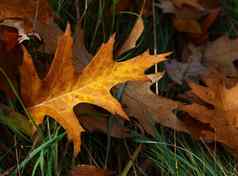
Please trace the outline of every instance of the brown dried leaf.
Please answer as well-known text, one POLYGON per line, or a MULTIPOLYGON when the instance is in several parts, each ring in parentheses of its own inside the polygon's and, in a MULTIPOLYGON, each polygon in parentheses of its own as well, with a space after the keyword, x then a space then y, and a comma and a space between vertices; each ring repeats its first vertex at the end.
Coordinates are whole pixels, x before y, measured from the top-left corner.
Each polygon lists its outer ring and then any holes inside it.
MULTIPOLYGON (((179 118, 172 112, 179 107, 180 103, 163 97, 155 94, 150 90, 151 83, 149 81, 141 82, 130 82, 128 83, 122 98, 122 103, 125 107, 125 111, 131 116, 137 119, 146 132, 151 135, 155 135, 155 131, 154 124, 157 123, 163 126, 182 132, 188 133, 197 139, 201 137, 201 131, 205 131, 210 134, 210 138, 214 136, 212 131, 204 124, 194 120, 190 118, 185 117, 182 119, 179 118)), ((210 139, 209 137, 205 139, 210 139)))
MULTIPOLYGON (((0 26, 0 66, 6 73, 9 78, 12 82, 15 87, 17 88, 17 80, 19 73, 18 67, 22 62, 22 51, 20 46, 16 45, 18 37, 18 33, 17 33, 16 29, 4 26, 0 26)), ((0 90, 5 92, 9 97, 14 97, 14 95, 8 84, 6 80, 3 76, 4 75, 0 74, 0 90)))
MULTIPOLYGON (((0 40, 4 46, 4 48, 5 48, 7 52, 15 47, 16 47, 18 38, 18 33, 16 29, 14 28, 9 27, 5 26, 0 26, 0 40)), ((3 52, 2 50, 1 52, 3 52)))
POLYGON ((177 31, 182 32, 184 32, 196 34, 201 34, 202 32, 202 30, 199 22, 193 19, 184 19, 174 18, 173 20, 173 24, 177 31))
POLYGON ((11 27, 15 27, 19 30, 24 31, 28 33, 32 32, 33 28, 33 23, 37 21, 33 20, 36 20, 43 23, 48 23, 49 21, 52 17, 52 12, 50 8, 47 0, 41 0, 35 1, 31 0, 25 1, 27 0, 10 0, 12 1, 5 0, 1 0, 0 7, 0 21, 1 23, 5 23, 5 20, 9 20, 6 23, 7 25, 11 27), (22 22, 22 26, 20 23, 18 22, 22 22))
POLYGON ((216 20, 220 13, 220 9, 219 8, 215 8, 217 9, 210 10, 209 14, 202 20, 201 25, 202 33, 200 34, 189 34, 189 37, 193 43, 197 44, 201 44, 206 41, 207 41, 208 37, 208 31, 209 29, 213 24, 216 20))
POLYGON ((234 63, 238 58, 238 39, 230 39, 226 36, 223 36, 214 41, 209 44, 208 45, 205 52, 205 63, 207 63, 209 65, 217 65, 224 69, 225 70, 223 70, 225 74, 230 76, 234 76, 236 77, 238 73, 234 63))
POLYGON ((5 0, 1 0, 0 9, 1 9, 0 18, 2 20, 8 18, 20 18, 24 19, 25 18, 34 19, 34 18, 36 14, 36 10, 38 10, 38 20, 46 22, 49 20, 52 14, 48 2, 48 0, 42 0, 36 1, 30 0, 26 1, 22 0, 10 0, 12 1, 5 0), (35 9, 38 8, 40 9, 35 9))
POLYGON ((123 45, 119 49, 117 52, 117 55, 120 55, 125 52, 131 49, 136 47, 136 43, 139 38, 143 32, 144 30, 144 24, 143 20, 141 16, 139 16, 136 21, 131 31, 129 36, 127 38, 123 45))
POLYGON ((96 167, 92 165, 82 165, 78 166, 72 169, 70 176, 109 176, 111 175, 109 171, 99 168, 96 167))
POLYGON ((37 32, 40 36, 43 41, 42 50, 43 52, 50 53, 50 54, 55 52, 57 46, 57 42, 58 36, 62 35, 63 33, 63 32, 56 23, 52 20, 48 21, 50 22, 46 24, 38 21, 35 24, 35 32, 37 32))
POLYGON ((91 132, 98 131, 102 132, 106 134, 110 131, 110 136, 118 138, 122 138, 129 137, 129 129, 125 127, 124 127, 122 119, 112 119, 110 123, 112 123, 111 124, 110 128, 109 125, 108 127, 110 114, 102 111, 100 111, 93 106, 88 104, 80 104, 75 107, 75 112, 81 125, 88 131, 91 132))
POLYGON ((136 47, 136 42, 137 42, 139 38, 142 34, 144 30, 144 22, 142 16, 145 13, 147 13, 146 10, 148 7, 148 1, 144 0, 143 1, 139 14, 139 15, 136 20, 134 25, 129 35, 123 44, 116 52, 117 55, 120 55, 129 50, 136 47))
POLYGON ((217 17, 219 13, 217 4, 213 4, 213 5, 207 2, 201 2, 197 0, 164 0, 160 2, 160 7, 164 13, 170 13, 174 14, 173 20, 173 24, 176 29, 180 32, 184 32, 188 33, 193 37, 194 35, 194 41, 196 37, 196 39, 201 40, 203 41, 207 39, 208 28, 211 26, 217 17), (199 35, 202 39, 198 38, 199 35))
POLYGON ((85 46, 84 42, 84 32, 81 26, 81 21, 79 21, 77 25, 75 36, 73 48, 73 54, 75 58, 74 59, 77 70, 80 71, 90 62, 93 56, 89 53, 85 46))
POLYGON ((225 77, 218 70, 212 69, 209 73, 203 76, 203 80, 207 86, 207 87, 196 84, 192 82, 188 82, 192 90, 192 92, 205 102, 213 106, 213 108, 202 105, 194 101, 192 104, 186 105, 181 105, 180 109, 185 111, 189 113, 192 117, 201 122, 209 125, 214 131, 215 135, 211 136, 210 132, 203 131, 201 137, 208 138, 212 139, 212 136, 214 141, 218 141, 224 144, 237 151, 238 151, 238 115, 237 117, 238 109, 238 100, 237 102, 238 96, 238 87, 237 85, 229 89, 225 85, 225 77))
POLYGON ((129 82, 126 88, 121 102, 125 107, 125 111, 131 116, 135 117, 140 123, 148 134, 154 135, 155 133, 153 126, 154 123, 158 123, 163 126, 175 129, 179 131, 188 132, 186 126, 176 116, 172 111, 178 107, 178 103, 174 101, 168 99, 154 94, 150 89, 152 83, 148 81, 142 83, 138 82, 129 82))
POLYGON ((182 84, 183 81, 189 79, 197 79, 199 75, 200 75, 206 71, 206 67, 201 64, 202 60, 202 49, 191 44, 189 44, 183 49, 182 54, 182 58, 183 62, 179 62, 175 60, 171 60, 171 61, 166 63, 165 66, 167 73, 173 81, 174 81, 179 84, 182 84))
POLYGON ((189 6, 194 8, 198 10, 202 10, 204 9, 200 4, 198 1, 199 0, 172 0, 172 1, 176 7, 177 6, 178 8, 182 8, 184 6, 189 6))

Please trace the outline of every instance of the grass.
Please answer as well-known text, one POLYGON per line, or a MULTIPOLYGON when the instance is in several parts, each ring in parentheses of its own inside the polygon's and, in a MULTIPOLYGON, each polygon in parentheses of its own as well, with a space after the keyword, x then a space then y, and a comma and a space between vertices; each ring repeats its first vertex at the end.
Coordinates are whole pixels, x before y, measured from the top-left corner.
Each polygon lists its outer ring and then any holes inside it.
MULTIPOLYGON (((85 163, 96 165, 96 166, 114 171, 115 175, 151 175, 158 173, 164 176, 171 175, 184 176, 188 175, 207 176, 237 176, 236 159, 229 154, 221 147, 217 145, 210 144, 204 141, 200 142, 192 140, 188 135, 177 133, 172 130, 162 128, 158 128, 156 137, 152 138, 145 136, 136 135, 131 139, 115 139, 110 136, 110 119, 108 126, 108 135, 97 133, 87 133, 82 136, 82 151, 77 158, 73 158, 72 144, 68 142, 64 131, 59 125, 47 117, 40 129, 41 133, 41 138, 37 137, 33 138, 32 141, 26 140, 22 131, 13 126, 15 122, 3 121, 4 125, 0 127, 4 131, 3 136, 0 140, 0 173, 4 172, 10 175, 23 175, 42 176, 67 175, 71 168, 78 164, 85 163), (149 158, 153 163, 147 168, 143 168, 141 163, 149 158), (13 147, 8 148, 9 144, 13 147)), ((111 34, 115 32, 120 33, 118 41, 119 44, 123 42, 131 28, 136 14, 130 11, 126 11, 116 14, 116 5, 121 1, 99 0, 100 1, 92 0, 88 5, 84 4, 90 1, 79 1, 79 10, 83 17, 83 26, 85 31, 86 45, 90 52, 95 53, 98 47, 102 42, 106 41, 111 34)), ((178 33, 174 29, 168 16, 161 14, 160 10, 156 9, 153 14, 153 17, 145 17, 145 30, 136 48, 115 59, 121 60, 125 60, 148 49, 158 52, 175 51, 172 57, 176 57, 178 33)), ((238 12, 238 4, 236 0, 221 1, 223 14, 211 29, 211 36, 226 34, 233 36, 237 36, 238 12)), ((63 30, 68 20, 74 25, 77 23, 77 9, 74 9, 75 5, 74 1, 58 0, 49 0, 54 10, 56 15, 61 16, 57 22, 63 30)), ((158 88, 161 95, 172 98, 180 92, 184 91, 184 86, 169 87, 170 80, 167 75, 158 83, 158 88)), ((19 96, 17 96, 18 102, 11 102, 14 108, 24 112, 31 119, 19 96)), ((123 86, 115 96, 119 99, 123 92, 123 86)), ((135 124, 128 122, 131 127, 133 133, 136 128, 135 124)), ((163 71, 163 63, 157 67, 163 71)), ((155 72, 154 67, 147 72, 155 72)))
POLYGON ((136 141, 145 145, 146 147, 146 155, 149 159, 153 161, 154 165, 159 169, 163 176, 175 175, 180 176, 192 175, 197 176, 204 176, 202 175, 211 176, 233 176, 237 175, 236 160, 231 155, 221 148, 214 150, 214 146, 217 147, 215 144, 208 142, 203 141, 201 142, 192 140, 189 136, 171 131, 169 131, 170 135, 168 139, 168 132, 162 128, 157 131, 157 135, 155 139, 136 139, 136 141))

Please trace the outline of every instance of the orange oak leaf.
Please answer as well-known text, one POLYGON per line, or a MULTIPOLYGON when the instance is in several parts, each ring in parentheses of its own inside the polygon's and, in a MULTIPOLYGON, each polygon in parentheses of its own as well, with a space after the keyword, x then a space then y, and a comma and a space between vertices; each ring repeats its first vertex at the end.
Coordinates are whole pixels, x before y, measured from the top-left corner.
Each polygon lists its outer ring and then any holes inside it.
POLYGON ((228 146, 233 150, 238 151, 238 100, 237 102, 238 94, 238 88, 237 84, 231 88, 227 88, 226 83, 230 79, 226 79, 224 75, 222 75, 219 71, 215 69, 211 69, 205 76, 204 74, 202 79, 205 83, 207 87, 196 84, 192 82, 189 82, 189 86, 191 87, 191 92, 197 96, 207 104, 210 104, 210 106, 206 106, 205 104, 198 103, 195 101, 191 104, 185 105, 181 105, 180 109, 185 111, 189 113, 192 117, 201 122, 209 125, 213 130, 215 134, 211 134, 210 132, 204 131, 201 132, 202 137, 211 139, 222 143, 228 146))
POLYGON ((35 119, 37 124, 41 124, 46 114, 53 118, 64 127, 68 135, 69 139, 73 140, 74 146, 74 154, 77 155, 80 150, 80 135, 83 130, 78 121, 73 111, 74 106, 80 103, 90 103, 101 107, 107 110, 113 114, 117 114, 126 119, 128 119, 119 102, 111 95, 110 90, 115 85, 131 80, 146 80, 147 76, 144 74, 144 70, 159 62, 164 61, 169 54, 150 55, 148 51, 127 61, 121 62, 117 62, 113 60, 113 49, 114 37, 111 37, 108 42, 102 45, 91 61, 83 70, 80 75, 74 68, 72 52, 73 43, 69 26, 68 24, 65 34, 60 37, 54 59, 46 76, 43 80, 40 80, 33 65, 30 55, 24 49, 24 59, 23 64, 20 69, 21 71, 21 93, 25 103, 35 119))

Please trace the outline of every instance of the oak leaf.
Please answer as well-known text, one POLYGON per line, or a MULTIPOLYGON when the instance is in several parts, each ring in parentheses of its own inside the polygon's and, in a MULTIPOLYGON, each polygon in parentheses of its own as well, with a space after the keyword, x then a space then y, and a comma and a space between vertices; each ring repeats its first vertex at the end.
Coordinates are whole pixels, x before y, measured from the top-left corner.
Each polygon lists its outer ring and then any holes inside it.
POLYGON ((35 23, 38 21, 42 23, 46 23, 47 24, 53 17, 53 15, 51 9, 49 5, 48 0, 36 0, 38 1, 30 0, 10 0, 12 1, 5 0, 1 0, 0 7, 0 25, 4 25, 18 29, 19 36, 20 35, 25 35, 29 33, 35 32, 33 28, 35 23))
POLYGON ((181 58, 177 58, 178 60, 182 60, 184 62, 178 62, 178 61, 174 59, 169 61, 170 62, 166 62, 165 66, 167 73, 172 80, 179 84, 182 84, 184 80, 197 78, 200 75, 206 71, 206 67, 202 65, 202 58, 203 56, 201 47, 197 47, 190 43, 183 49, 181 58))
POLYGON ((58 36, 62 35, 64 32, 59 28, 58 24, 55 23, 53 19, 52 19, 47 23, 43 23, 39 21, 35 22, 35 31, 40 35, 42 42, 43 43, 41 48, 40 48, 42 52, 53 54, 56 49, 57 45, 57 40, 58 36))
POLYGON ((238 71, 236 67, 236 61, 238 57, 238 39, 229 39, 229 37, 227 36, 223 36, 214 41, 209 43, 206 48, 205 53, 204 59, 205 63, 209 65, 213 65, 215 64, 223 68, 224 73, 228 76, 235 76, 235 78, 238 74, 238 71))
POLYGON ((76 31, 74 35, 73 56, 74 55, 75 57, 74 62, 78 71, 80 71, 89 63, 93 56, 93 55, 89 53, 85 46, 85 35, 84 31, 81 26, 82 20, 79 20, 76 27, 76 31))
MULTIPOLYGON (((0 68, 6 73, 8 77, 11 81, 13 85, 17 88, 17 82, 19 74, 18 66, 22 63, 22 53, 21 48, 19 45, 15 45, 17 44, 18 34, 16 30, 16 29, 5 26, 0 26, 0 68)), ((7 82, 5 77, 4 77, 1 72, 0 77, 0 91, 2 91, 6 93, 9 97, 14 97, 14 95, 7 82)))
POLYGON ((213 25, 217 18, 220 14, 220 10, 219 8, 215 8, 215 9, 210 10, 209 14, 201 21, 201 27, 202 33, 200 34, 192 34, 192 33, 188 35, 189 39, 195 44, 201 44, 206 41, 207 41, 208 37, 209 37, 208 34, 209 28, 213 25))
POLYGON ((132 29, 131 30, 128 36, 122 46, 116 51, 116 55, 120 55, 129 50, 136 47, 136 43, 142 34, 144 30, 144 22, 142 17, 148 8, 147 6, 149 1, 143 0, 141 6, 139 13, 139 14, 136 19, 132 29))
POLYGON ((143 71, 151 66, 166 59, 167 54, 157 55, 150 55, 148 51, 134 58, 123 62, 117 62, 113 60, 113 49, 114 37, 111 37, 107 43, 102 45, 90 63, 85 67, 80 75, 74 68, 72 52, 72 47, 73 43, 69 26, 68 26, 64 35, 60 37, 54 59, 46 76, 43 80, 39 79, 36 71, 33 65, 31 57, 24 48, 24 59, 23 64, 20 69, 21 71, 21 94, 25 103, 35 119, 37 124, 42 124, 45 115, 48 115, 53 118, 66 129, 69 139, 73 140, 74 146, 74 152, 75 156, 80 150, 80 135, 83 130, 78 121, 73 111, 74 106, 80 103, 90 103, 101 107, 107 110, 113 114, 117 114, 126 119, 129 119, 120 104, 110 93, 110 89, 117 84, 132 80, 146 80, 147 78, 143 71))
POLYGON ((201 137, 201 132, 203 131, 210 132, 211 137, 213 133, 206 125, 194 120, 190 118, 184 117, 183 119, 179 118, 174 114, 174 110, 180 107, 180 102, 169 99, 155 94, 150 88, 153 82, 147 81, 142 82, 128 82, 124 93, 122 99, 122 103, 125 107, 125 110, 130 117, 133 117, 138 120, 140 124, 146 132, 154 137, 156 133, 156 129, 153 127, 156 123, 164 127, 170 128, 180 132, 188 133, 197 139, 201 137))
POLYGON ((215 141, 218 141, 228 146, 238 152, 238 115, 237 117, 238 111, 238 100, 237 102, 238 94, 238 88, 237 84, 231 88, 227 88, 227 83, 230 79, 226 79, 224 75, 220 74, 222 72, 215 69, 211 69, 207 74, 203 75, 203 79, 202 79, 205 83, 207 87, 196 84, 192 82, 188 82, 191 88, 191 92, 200 98, 205 103, 201 104, 194 100, 192 104, 185 105, 181 105, 180 109, 185 111, 189 113, 192 117, 201 122, 207 124, 212 128, 213 132, 203 131, 200 136, 206 139, 211 139, 215 141), (208 103, 211 106, 207 106, 208 103))
POLYGON ((189 0, 164 0, 160 2, 160 7, 164 13, 169 13, 174 14, 173 19, 173 24, 177 31, 181 32, 185 32, 192 36, 195 39, 199 39, 201 44, 201 42, 207 39, 208 32, 208 28, 213 24, 219 13, 218 7, 217 4, 214 4, 214 6, 212 6, 207 2, 203 3, 199 1, 195 0, 187 1, 189 0), (200 40, 199 37, 204 37, 200 40))
POLYGON ((202 10, 204 9, 200 4, 198 0, 172 0, 173 4, 178 7, 181 8, 184 6, 189 6, 194 8, 198 10, 202 10))
POLYGON ((74 110, 77 116, 80 123, 84 128, 85 129, 90 132, 94 132, 97 131, 102 132, 116 138, 121 138, 130 137, 129 130, 129 129, 124 126, 124 120, 122 119, 116 118, 110 119, 111 114, 100 108, 93 105, 86 104, 82 103, 81 103, 75 107, 74 110))
POLYGON ((37 19, 43 22, 47 22, 50 18, 52 14, 52 13, 49 6, 48 0, 41 0, 37 1, 31 0, 24 1, 26 0, 10 0, 12 1, 5 0, 1 0, 0 9, 0 20, 3 20, 8 18, 12 18, 27 19, 34 20, 35 15, 37 15, 37 19), (38 11, 38 14, 36 14, 36 11, 38 11))
POLYGON ((129 116, 132 116, 138 120, 144 129, 148 134, 155 135, 155 131, 153 128, 153 123, 158 123, 163 126, 175 129, 179 131, 188 132, 186 127, 183 122, 179 120, 173 112, 178 106, 178 103, 172 100, 159 96, 152 92, 150 88, 152 84, 150 81, 145 81, 143 82, 129 82, 127 85, 121 101, 122 105, 125 105, 125 110, 129 116))
POLYGON ((141 16, 138 16, 134 25, 129 35, 126 40, 123 44, 119 49, 117 52, 118 55, 120 55, 125 52, 131 49, 136 47, 136 43, 139 38, 143 32, 144 30, 144 22, 141 16))

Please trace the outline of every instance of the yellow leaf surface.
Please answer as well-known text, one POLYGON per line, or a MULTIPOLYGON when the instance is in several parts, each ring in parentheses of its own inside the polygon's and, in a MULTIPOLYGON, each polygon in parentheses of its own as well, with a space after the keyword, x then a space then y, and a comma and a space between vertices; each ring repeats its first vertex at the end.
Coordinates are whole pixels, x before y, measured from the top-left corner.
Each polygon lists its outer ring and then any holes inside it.
POLYGON ((74 68, 72 52, 73 44, 69 25, 64 35, 60 37, 54 59, 46 77, 42 80, 39 79, 29 54, 24 49, 24 62, 20 69, 21 71, 21 91, 24 101, 38 124, 42 123, 45 115, 49 115, 62 125, 66 129, 69 139, 73 139, 75 155, 80 151, 80 135, 83 130, 78 121, 73 111, 73 107, 79 103, 90 103, 104 108, 113 114, 117 114, 126 119, 128 119, 119 102, 111 95, 110 90, 115 85, 131 80, 146 80, 147 78, 144 72, 146 69, 157 63, 165 60, 168 54, 156 55, 150 55, 148 51, 127 61, 121 62, 117 62, 113 60, 113 49, 114 37, 111 37, 108 42, 102 45, 92 60, 83 70, 80 75, 74 68))

